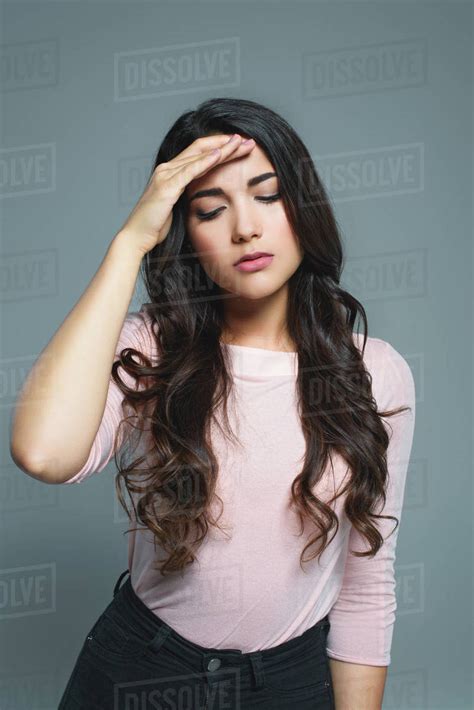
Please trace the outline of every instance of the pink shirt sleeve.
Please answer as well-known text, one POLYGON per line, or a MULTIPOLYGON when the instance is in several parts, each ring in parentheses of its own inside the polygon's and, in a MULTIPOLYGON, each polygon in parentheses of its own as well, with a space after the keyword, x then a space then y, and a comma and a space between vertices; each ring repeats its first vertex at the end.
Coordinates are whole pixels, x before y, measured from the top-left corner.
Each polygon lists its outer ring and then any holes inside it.
MULTIPOLYGON (((92 474, 103 470, 111 460, 115 452, 113 447, 115 434, 120 422, 123 417, 122 406, 123 394, 111 376, 109 385, 104 413, 89 454, 88 458, 81 469, 72 477, 62 484, 80 483, 92 474)), ((125 319, 116 348, 114 361, 118 358, 120 351, 127 347, 132 347, 148 355, 155 350, 150 324, 151 320, 143 306, 139 311, 128 313, 125 319)), ((121 378, 129 387, 134 386, 135 380, 122 369, 120 369, 121 378)), ((118 446, 119 450, 124 439, 122 434, 118 446)))
MULTIPOLYGON (((349 554, 349 550, 366 551, 369 547, 364 538, 352 527, 349 536, 349 545, 342 585, 339 595, 329 614, 331 626, 328 636, 327 651, 329 657, 338 660, 377 666, 389 666, 391 661, 391 646, 395 619, 396 603, 394 566, 396 555, 396 543, 401 522, 397 528, 373 558, 358 558, 349 554)), ((382 420, 391 438, 387 453, 389 480, 385 507, 380 511, 380 503, 376 513, 396 516, 400 522, 407 471, 414 433, 415 413, 415 388, 413 376, 407 362, 388 342, 374 338, 372 352, 369 352, 369 340, 364 357, 367 368, 373 377, 372 388, 379 410, 391 409, 406 404, 412 409, 382 420)), ((395 525, 395 521, 382 519, 375 522, 384 538, 389 534, 395 525)))

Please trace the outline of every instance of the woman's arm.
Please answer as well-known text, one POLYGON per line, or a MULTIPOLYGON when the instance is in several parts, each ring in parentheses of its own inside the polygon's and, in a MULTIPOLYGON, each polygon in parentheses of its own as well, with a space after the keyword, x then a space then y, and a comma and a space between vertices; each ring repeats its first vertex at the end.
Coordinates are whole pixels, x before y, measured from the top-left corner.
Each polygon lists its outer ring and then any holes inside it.
MULTIPOLYGON (((112 459, 115 453, 120 450, 130 435, 133 436, 137 423, 134 412, 124 411, 123 406, 124 394, 111 374, 109 384, 104 412, 87 460, 79 471, 69 478, 60 482, 64 484, 74 484, 81 483, 94 474, 103 471, 112 459), (121 427, 118 425, 132 413, 132 420, 121 427), (117 430, 120 436, 116 439, 117 430)), ((122 349, 131 348, 146 355, 153 361, 157 362, 156 354, 157 350, 154 332, 154 320, 148 313, 144 304, 138 312, 129 312, 126 316, 116 349, 114 360, 119 360, 122 349)), ((119 368, 118 373, 122 382, 131 389, 143 389, 148 385, 145 378, 138 381, 126 370, 119 368)))
POLYGON ((333 685, 335 705, 336 710, 381 710, 387 672, 387 666, 370 666, 340 661, 330 658, 329 661, 333 685))
POLYGON ((17 400, 13 418, 10 445, 11 455, 18 466, 33 477, 48 483, 61 483, 80 470, 86 461, 104 412, 111 370, 117 344, 133 293, 143 253, 134 244, 125 231, 120 231, 113 239, 100 266, 87 288, 35 362, 27 377, 17 400))
MULTIPOLYGON (((329 612, 330 626, 327 648, 333 680, 337 710, 381 710, 386 671, 391 661, 391 646, 396 613, 395 574, 396 548, 400 524, 392 534, 395 523, 392 519, 383 519, 376 522, 385 542, 374 557, 356 557, 348 551, 368 551, 368 542, 352 527, 349 534, 348 550, 342 584, 337 600, 329 612)), ((398 408, 403 405, 411 408, 383 420, 390 439, 387 452, 388 483, 384 508, 378 507, 376 512, 394 516, 401 522, 405 485, 414 432, 415 418, 415 388, 413 376, 407 362, 390 344, 379 339, 373 339, 370 348, 368 343, 364 358, 368 369, 372 375, 372 389, 379 411, 398 408)))
POLYGON ((117 344, 132 296, 142 257, 167 237, 172 224, 173 208, 189 183, 215 166, 250 152, 256 143, 242 144, 241 139, 229 141, 229 136, 220 134, 198 138, 172 159, 156 166, 140 198, 123 226, 113 240, 101 265, 87 289, 35 363, 26 380, 16 404, 10 442, 10 452, 16 463, 30 475, 46 482, 60 483, 69 479, 86 465, 106 406, 110 375, 117 344))

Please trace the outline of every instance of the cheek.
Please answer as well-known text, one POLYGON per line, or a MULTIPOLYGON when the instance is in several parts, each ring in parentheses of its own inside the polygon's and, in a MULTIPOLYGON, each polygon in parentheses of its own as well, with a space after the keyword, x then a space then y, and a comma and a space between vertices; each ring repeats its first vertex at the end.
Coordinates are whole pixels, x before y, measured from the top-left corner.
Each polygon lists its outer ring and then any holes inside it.
POLYGON ((268 219, 265 223, 265 231, 271 240, 278 241, 279 244, 285 244, 288 246, 291 244, 296 243, 296 236, 293 232, 293 230, 283 206, 279 205, 279 209, 269 209, 270 214, 268 215, 268 219))
POLYGON ((192 226, 188 225, 188 232, 190 240, 197 251, 213 251, 218 243, 219 231, 216 226, 211 223, 202 222, 202 223, 193 220, 192 226))
POLYGON ((204 234, 199 234, 195 232, 192 238, 193 252, 207 273, 214 281, 219 282, 223 276, 223 272, 227 270, 231 259, 231 251, 223 243, 219 245, 219 234, 212 235, 208 233, 204 234))
POLYGON ((192 242, 195 251, 199 257, 206 260, 210 259, 213 260, 219 252, 216 239, 206 231, 206 233, 197 231, 195 231, 192 238, 192 242))
POLYGON ((301 246, 288 221, 286 214, 283 214, 279 219, 274 221, 272 227, 269 232, 273 234, 273 242, 276 248, 280 250, 282 253, 286 253, 288 258, 292 260, 302 258, 301 246))

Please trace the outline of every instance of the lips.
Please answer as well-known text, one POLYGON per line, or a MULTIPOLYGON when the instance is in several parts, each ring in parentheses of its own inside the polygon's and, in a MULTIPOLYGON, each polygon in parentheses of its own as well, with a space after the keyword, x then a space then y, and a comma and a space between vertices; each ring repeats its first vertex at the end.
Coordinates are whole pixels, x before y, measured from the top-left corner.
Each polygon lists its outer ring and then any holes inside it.
POLYGON ((234 264, 234 266, 244 261, 253 260, 263 256, 272 256, 274 255, 266 252, 256 251, 255 251, 248 254, 247 254, 242 257, 237 261, 234 264))

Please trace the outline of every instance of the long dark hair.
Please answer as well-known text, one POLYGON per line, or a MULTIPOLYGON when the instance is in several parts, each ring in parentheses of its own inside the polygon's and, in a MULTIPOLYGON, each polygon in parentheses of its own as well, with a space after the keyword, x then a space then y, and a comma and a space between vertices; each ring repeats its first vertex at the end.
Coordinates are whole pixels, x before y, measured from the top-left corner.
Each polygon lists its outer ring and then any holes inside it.
MULTIPOLYGON (((375 555, 385 541, 372 520, 386 518, 399 519, 374 513, 378 502, 385 504, 388 475, 386 453, 390 439, 381 419, 409 408, 378 412, 372 393, 372 378, 364 366, 363 355, 367 339, 367 318, 363 305, 339 285, 344 261, 339 229, 330 202, 307 149, 292 127, 273 110, 253 101, 233 98, 212 98, 180 116, 167 133, 155 157, 152 173, 158 164, 169 161, 197 138, 214 133, 236 133, 254 139, 275 168, 287 217, 304 251, 302 262, 289 280, 287 323, 289 337, 296 344, 298 365, 297 392, 299 413, 306 446, 304 464, 291 485, 291 505, 295 506, 303 529, 305 519, 314 524, 316 533, 301 550, 300 567, 306 550, 321 540, 320 546, 308 559, 323 553, 331 530, 340 524, 331 504, 338 496, 347 493, 343 508, 350 522, 368 541, 370 550, 352 553, 361 556, 375 555), (313 489, 323 476, 334 454, 343 458, 351 474, 343 488, 329 502, 317 498, 313 489), (362 348, 355 347, 354 328, 357 316, 363 321, 364 332, 362 348), (315 398, 313 392, 325 393, 315 398)), ((122 426, 127 420, 140 439, 144 421, 151 436, 151 450, 124 465, 124 452, 117 463, 116 489, 121 503, 132 520, 121 491, 122 478, 133 503, 134 521, 149 529, 167 556, 155 566, 164 574, 180 570, 192 562, 211 525, 221 528, 209 509, 216 493, 218 462, 212 449, 209 431, 219 409, 228 436, 235 441, 228 419, 227 400, 232 388, 228 356, 220 341, 223 325, 223 297, 217 284, 208 277, 191 249, 185 226, 187 205, 185 192, 174 206, 171 229, 166 239, 146 254, 140 267, 149 298, 147 306, 159 357, 155 363, 143 352, 131 348, 123 349, 111 372, 124 395, 122 426), (129 389, 119 375, 120 366, 140 385, 129 389)))

